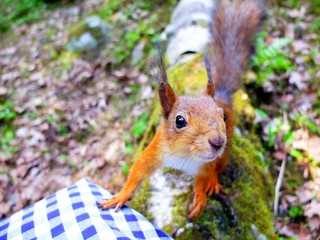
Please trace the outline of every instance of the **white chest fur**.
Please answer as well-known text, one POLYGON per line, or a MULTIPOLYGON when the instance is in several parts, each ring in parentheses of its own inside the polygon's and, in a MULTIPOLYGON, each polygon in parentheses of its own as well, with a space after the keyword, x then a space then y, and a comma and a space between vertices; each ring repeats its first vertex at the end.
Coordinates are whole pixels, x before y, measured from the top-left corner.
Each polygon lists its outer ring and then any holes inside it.
POLYGON ((166 167, 174 169, 179 170, 189 175, 194 176, 199 172, 200 167, 204 164, 203 162, 199 162, 191 159, 187 159, 179 157, 173 156, 164 155, 162 160, 163 162, 163 167, 166 167))

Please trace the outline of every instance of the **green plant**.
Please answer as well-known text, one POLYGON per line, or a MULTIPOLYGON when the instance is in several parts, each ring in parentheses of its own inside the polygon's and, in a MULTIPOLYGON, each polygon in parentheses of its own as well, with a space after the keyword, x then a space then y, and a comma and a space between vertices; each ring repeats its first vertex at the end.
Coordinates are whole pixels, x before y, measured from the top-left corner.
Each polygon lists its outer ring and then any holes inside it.
POLYGON ((293 116, 292 119, 294 121, 298 124, 299 127, 307 127, 308 130, 312 133, 320 135, 320 127, 318 126, 305 115, 299 114, 297 114, 293 116))
POLYGON ((279 75, 284 73, 287 71, 295 70, 296 68, 293 62, 289 58, 289 51, 284 51, 283 48, 291 44, 292 40, 285 38, 280 38, 276 39, 268 46, 265 44, 264 39, 268 33, 262 32, 258 35, 256 47, 257 51, 256 50, 256 55, 252 57, 251 66, 257 73, 257 83, 261 84, 265 82, 271 74, 277 74, 279 75))
MULTIPOLYGON (((46 117, 46 121, 56 128, 58 134, 65 137, 69 132, 68 128, 67 128, 65 123, 65 119, 62 112, 60 110, 56 110, 54 115, 47 115, 46 117)), ((78 138, 80 136, 79 134, 78 138)))
MULTIPOLYGON (((114 34, 119 40, 114 43, 112 54, 114 55, 114 62, 116 66, 122 64, 129 59, 133 50, 139 42, 152 42, 158 40, 162 29, 159 19, 161 17, 168 15, 161 13, 161 4, 156 1, 147 1, 143 0, 133 1, 121 1, 117 0, 115 1, 107 1, 104 9, 98 14, 103 18, 105 18, 113 24, 114 34), (127 44, 122 44, 124 40, 127 44), (137 17, 141 12, 144 13, 137 17)), ((140 68, 144 66, 144 59, 133 62, 136 67, 140 68)), ((143 51, 145 56, 151 53, 151 46, 146 46, 143 51)))
POLYGON ((134 123, 132 129, 132 134, 134 137, 138 137, 142 135, 147 128, 148 118, 149 120, 149 115, 145 114, 142 114, 140 118, 136 119, 134 119, 134 123))
POLYGON ((41 14, 45 6, 42 0, 0 0, 0 33, 10 29, 14 25, 20 25, 27 22, 38 20, 41 18, 41 14))
POLYGON ((56 30, 51 28, 47 28, 45 31, 45 34, 46 38, 50 40, 56 33, 56 30))
POLYGON ((125 152, 128 154, 129 154, 133 153, 134 149, 133 144, 129 143, 131 144, 126 144, 125 148, 125 152))
POLYGON ((300 160, 304 158, 304 156, 302 152, 301 151, 297 149, 294 149, 290 151, 290 155, 297 159, 298 160, 300 160))
POLYGON ((304 215, 304 211, 300 208, 302 207, 297 206, 293 206, 291 207, 290 208, 289 213, 290 217, 295 218, 299 217, 304 215))
POLYGON ((1 155, 3 156, 12 157, 12 156, 18 149, 17 147, 13 146, 11 146, 10 142, 15 139, 15 130, 7 125, 0 129, 0 133, 1 137, 0 142, 0 157, 1 155))
POLYGON ((14 108, 14 103, 8 100, 4 100, 0 102, 0 137, 1 135, 0 142, 0 155, 8 156, 11 157, 13 153, 17 152, 17 147, 14 147, 10 145, 11 141, 15 139, 15 131, 12 125, 13 122, 17 115, 14 108))
POLYGON ((99 13, 101 17, 105 17, 107 18, 111 16, 120 9, 121 3, 123 1, 119 0, 110 0, 108 1, 107 1, 105 6, 103 10, 99 13))
POLYGON ((318 18, 314 20, 309 26, 310 33, 311 32, 315 32, 315 33, 319 31, 320 27, 320 18, 318 18))
POLYGON ((258 114, 262 120, 267 120, 268 118, 268 116, 266 112, 261 109, 255 109, 256 114, 258 114))
POLYGON ((3 100, 5 101, 0 102, 0 123, 2 122, 6 122, 6 123, 10 122, 14 120, 16 116, 16 113, 14 109, 14 105, 13 102, 7 100, 3 100))
POLYGON ((291 128, 292 128, 289 122, 285 123, 282 122, 284 121, 280 118, 276 118, 269 122, 267 126, 268 132, 268 145, 269 147, 273 147, 275 143, 276 139, 276 137, 280 134, 284 135, 283 136, 283 141, 287 143, 292 140, 293 134, 292 136, 291 128))
POLYGON ((68 132, 67 128, 63 125, 60 125, 58 131, 59 135, 64 136, 64 137, 67 136, 68 132))
POLYGON ((283 140, 284 142, 289 145, 293 143, 295 135, 293 131, 290 130, 284 135, 283 140))
POLYGON ((121 172, 125 175, 128 175, 129 174, 129 170, 130 170, 128 166, 129 165, 124 164, 126 165, 122 165, 120 168, 121 172))

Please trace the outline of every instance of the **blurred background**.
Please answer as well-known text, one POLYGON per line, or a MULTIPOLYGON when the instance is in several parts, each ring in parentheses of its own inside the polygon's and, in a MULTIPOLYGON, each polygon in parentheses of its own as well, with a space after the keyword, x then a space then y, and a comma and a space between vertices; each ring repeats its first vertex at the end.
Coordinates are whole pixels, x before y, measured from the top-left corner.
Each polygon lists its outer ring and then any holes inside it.
MULTIPOLYGON (((162 32, 169 23, 172 12, 178 1, 142 0, 131 1, 109 0, 58 1, 52 0, 0 0, 0 219, 10 215, 20 209, 84 177, 88 177, 113 193, 119 191, 126 178, 132 157, 147 127, 156 94, 157 80, 151 75, 153 42, 159 41, 162 32)), ((281 164, 286 158, 286 164, 275 227, 282 238, 315 239, 320 233, 320 63, 320 5, 318 0, 304 1, 292 0, 286 1, 270 1, 263 27, 257 38, 257 48, 245 78, 247 91, 254 109, 254 121, 255 131, 262 142, 261 152, 272 160, 271 167, 276 181, 281 164)))

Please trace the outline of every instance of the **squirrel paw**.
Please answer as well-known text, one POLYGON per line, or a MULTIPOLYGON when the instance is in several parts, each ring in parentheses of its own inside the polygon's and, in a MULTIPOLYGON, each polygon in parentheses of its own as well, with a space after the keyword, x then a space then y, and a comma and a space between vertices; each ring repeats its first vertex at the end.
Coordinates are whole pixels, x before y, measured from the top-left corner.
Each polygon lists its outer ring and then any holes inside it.
POLYGON ((207 187, 205 189, 204 187, 204 192, 199 191, 198 193, 196 192, 192 203, 189 208, 189 210, 188 219, 193 220, 199 217, 202 213, 206 205, 206 199, 207 193, 210 197, 213 193, 216 193, 223 192, 222 186, 221 186, 216 178, 215 178, 208 180, 205 186, 207 187))
POLYGON ((127 196, 123 194, 119 194, 109 199, 104 201, 100 203, 99 202, 99 207, 101 207, 103 209, 108 209, 115 206, 115 211, 117 212, 130 198, 130 196, 127 196))
POLYGON ((219 182, 217 180, 213 181, 215 180, 210 180, 207 184, 206 193, 207 193, 209 197, 210 196, 214 193, 218 193, 222 192, 223 194, 223 189, 219 182))
POLYGON ((199 217, 202 213, 206 205, 206 194, 197 194, 194 196, 193 203, 189 206, 189 210, 188 219, 193 220, 199 217))

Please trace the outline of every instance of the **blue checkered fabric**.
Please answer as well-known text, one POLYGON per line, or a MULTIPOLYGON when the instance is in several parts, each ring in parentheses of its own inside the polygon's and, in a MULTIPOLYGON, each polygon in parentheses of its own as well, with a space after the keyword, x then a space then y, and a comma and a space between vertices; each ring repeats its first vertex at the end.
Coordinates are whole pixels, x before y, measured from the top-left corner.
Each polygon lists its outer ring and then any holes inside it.
POLYGON ((129 207, 125 206, 119 211, 115 213, 114 209, 104 210, 98 208, 97 203, 105 199, 110 198, 110 193, 97 185, 86 179, 82 179, 70 187, 63 189, 44 199, 18 212, 7 218, 0 221, 0 240, 6 239, 15 240, 21 239, 25 240, 38 239, 68 239, 72 240, 83 239, 116 239, 120 240, 135 239, 172 239, 161 230, 152 225, 144 216, 129 207))

